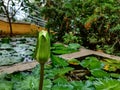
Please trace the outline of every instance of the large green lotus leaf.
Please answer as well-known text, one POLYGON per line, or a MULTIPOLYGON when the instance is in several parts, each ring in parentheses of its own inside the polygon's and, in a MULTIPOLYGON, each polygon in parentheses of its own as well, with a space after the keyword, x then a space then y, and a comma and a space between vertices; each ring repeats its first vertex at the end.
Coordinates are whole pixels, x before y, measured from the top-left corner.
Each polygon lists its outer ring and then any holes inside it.
POLYGON ((26 44, 20 44, 16 47, 24 48, 28 48, 30 46, 26 44))
POLYGON ((80 65, 84 67, 85 68, 87 68, 91 70, 92 69, 102 69, 104 65, 103 63, 99 61, 96 57, 89 57, 85 58, 85 59, 81 61, 80 65))
POLYGON ((10 39, 12 39, 12 41, 19 41, 25 38, 23 37, 15 37, 10 39))
POLYGON ((27 55, 29 55, 33 54, 33 51, 27 49, 27 50, 24 48, 18 47, 14 47, 14 49, 17 53, 27 55))
POLYGON ((19 53, 18 53, 15 52, 10 55, 14 56, 21 56, 21 54, 19 53))
POLYGON ((12 46, 9 44, 7 44, 3 43, 2 45, 1 43, 0 49, 12 49, 12 46))
POLYGON ((27 51, 19 52, 18 53, 26 55, 30 55, 34 53, 33 52, 29 50, 25 50, 27 51))
POLYGON ((23 59, 21 57, 17 56, 0 56, 0 66, 3 65, 8 65, 16 63, 21 61, 23 59))
POLYGON ((15 41, 17 42, 10 42, 10 45, 15 46, 16 46, 22 42, 19 41, 15 41))
POLYGON ((13 48, 16 52, 23 51, 26 49, 19 47, 13 47, 13 48))
POLYGON ((77 50, 72 48, 72 45, 71 48, 68 46, 63 45, 65 44, 58 43, 57 44, 53 44, 52 48, 50 49, 52 49, 52 53, 59 55, 62 54, 66 54, 74 52, 78 51, 77 50))
POLYGON ((62 49, 58 48, 60 49, 56 48, 55 50, 52 50, 52 54, 53 53, 57 55, 66 54, 72 53, 77 51, 77 50, 65 47, 66 48, 60 48, 62 49))
POLYGON ((91 74, 95 77, 100 78, 106 77, 110 77, 110 75, 106 72, 100 69, 94 69, 90 70, 91 74))
POLYGON ((1 50, 0 53, 0 55, 5 55, 9 56, 11 54, 9 53, 10 51, 9 52, 6 50, 1 50))
POLYGON ((19 41, 15 41, 16 44, 20 44, 22 43, 18 40, 19 41))
POLYGON ((35 43, 36 42, 36 38, 25 38, 27 42, 35 43))

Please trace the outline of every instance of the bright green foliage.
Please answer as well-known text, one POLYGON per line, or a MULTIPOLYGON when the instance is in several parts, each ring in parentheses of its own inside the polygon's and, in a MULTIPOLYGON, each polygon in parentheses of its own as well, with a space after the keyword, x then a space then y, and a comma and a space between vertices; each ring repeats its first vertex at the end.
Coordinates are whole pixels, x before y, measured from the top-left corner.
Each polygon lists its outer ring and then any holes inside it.
POLYGON ((105 70, 110 71, 115 71, 119 69, 120 69, 120 61, 117 60, 117 61, 113 59, 104 59, 103 63, 106 65, 104 66, 108 68, 105 68, 105 70))
POLYGON ((32 76, 27 76, 24 80, 20 82, 16 82, 16 84, 14 86, 15 90, 37 90, 38 85, 39 81, 40 80, 32 76))
MULTIPOLYGON (((15 83, 14 88, 14 90, 38 90, 38 88, 39 78, 37 78, 33 76, 27 76, 25 79, 19 82, 15 83)), ((44 80, 44 85, 43 90, 50 90, 50 89, 52 85, 51 80, 47 79, 44 80)))
POLYGON ((103 63, 99 61, 96 57, 86 57, 85 60, 81 61, 80 65, 82 65, 84 67, 90 69, 88 70, 97 69, 102 69, 104 65, 103 63))
POLYGON ((52 73, 57 76, 63 76, 70 71, 75 70, 71 67, 65 67, 63 68, 53 69, 52 73))
POLYGON ((73 90, 73 86, 68 82, 66 78, 62 77, 59 78, 55 80, 54 79, 54 84, 55 84, 52 89, 53 90, 73 90))
MULTIPOLYGON (((79 69, 82 70, 82 66, 85 70, 87 68, 90 73, 87 77, 85 74, 85 79, 83 80, 77 81, 75 80, 69 81, 66 75, 70 72, 74 71, 74 67, 70 67, 69 64, 69 60, 68 62, 61 58, 57 56, 53 55, 52 56, 52 63, 54 64, 45 65, 45 70, 44 83, 43 90, 104 90, 102 89, 109 90, 119 90, 120 88, 120 84, 119 86, 120 80, 119 82, 120 75, 114 72, 114 70, 111 74, 111 72, 107 72, 103 70, 105 67, 106 63, 104 63, 105 61, 100 61, 95 57, 87 57, 83 60, 80 62, 78 62, 75 58, 74 61, 78 63, 77 66, 81 65, 79 69)), ((36 90, 38 89, 39 75, 40 66, 38 65, 30 72, 24 72, 16 73, 8 75, 1 75, 0 78, 0 90, 36 90), (3 89, 4 88, 6 89, 3 89)), ((112 62, 113 63, 119 63, 119 61, 111 61, 107 60, 107 63, 110 62, 112 67, 112 62)), ((74 65, 76 65, 75 63, 74 65)))
POLYGON ((66 78, 64 77, 60 77, 55 80, 54 81, 55 84, 68 84, 68 82, 66 78))
MULTIPOLYGON (((41 8, 41 12, 45 17, 48 21, 46 27, 53 30, 54 31, 58 33, 55 33, 57 40, 65 41, 63 42, 66 43, 70 43, 77 42, 81 43, 82 40, 83 44, 83 45, 87 46, 90 48, 95 49, 94 46, 99 45, 100 45, 102 48, 104 44, 109 45, 114 45, 113 47, 116 49, 118 49, 114 46, 118 44, 119 45, 120 26, 120 1, 118 0, 58 0, 60 1, 56 0, 52 1, 51 0, 47 0, 45 7, 41 8)), ((110 53, 111 49, 110 51, 106 51, 109 53, 110 53)))
POLYGON ((51 50, 53 54, 58 54, 56 55, 62 54, 66 54, 78 51, 78 50, 80 47, 80 45, 76 43, 72 43, 67 46, 63 45, 65 44, 58 43, 57 44, 53 44, 52 49, 53 50, 51 50))
POLYGON ((120 81, 118 80, 113 79, 109 78, 105 78, 107 79, 99 79, 96 81, 94 83, 96 90, 119 90, 120 88, 120 81))
POLYGON ((53 66, 64 66, 62 67, 67 66, 68 66, 68 64, 66 60, 57 56, 53 55, 51 55, 51 59, 53 66))
POLYGON ((69 48, 74 49, 76 50, 80 48, 80 44, 76 43, 70 43, 68 46, 69 48))
POLYGON ((74 65, 80 65, 80 61, 76 59, 70 59, 69 61, 68 59, 68 63, 74 65))
POLYGON ((53 90, 73 90, 71 87, 71 85, 65 85, 61 84, 63 85, 54 85, 52 89, 53 90))
POLYGON ((106 77, 110 77, 110 75, 106 72, 104 70, 98 69, 92 69, 94 70, 90 70, 91 74, 95 77, 99 78, 106 77))
POLYGON ((65 33, 65 34, 62 38, 64 43, 66 44, 73 43, 78 43, 82 44, 83 43, 80 36, 79 37, 74 34, 75 33, 70 32, 69 33, 65 33))
POLYGON ((89 69, 91 73, 91 75, 95 76, 93 77, 101 78, 106 77, 110 77, 110 76, 106 71, 102 70, 104 67, 104 63, 100 61, 95 57, 89 57, 85 58, 85 60, 81 61, 80 65, 81 65, 85 68, 89 69))
MULTIPOLYGON (((51 64, 49 64, 45 65, 45 70, 44 83, 43 90, 104 90, 102 89, 111 90, 119 90, 119 80, 120 76, 119 72, 120 66, 120 62, 117 60, 105 59, 99 60, 99 58, 92 56, 87 57, 84 59, 79 61, 78 59, 72 59, 67 61, 59 56, 52 54, 51 55, 51 64), (81 74, 82 73, 84 73, 84 69, 87 74, 83 75, 84 79, 80 77, 80 81, 77 81, 74 77, 81 74), (79 72, 79 70, 82 71, 83 72, 79 72), (70 75, 72 77, 67 77, 70 75), (78 70, 76 70, 76 68, 77 67, 78 70), (75 70, 78 72, 74 72, 75 70), (112 74, 111 72, 112 70, 112 74), (117 74, 116 72, 117 70, 117 74)), ((38 64, 32 71, 21 72, 15 73, 8 75, 0 75, 0 90, 36 90, 38 89, 39 75, 40 68, 38 64)), ((52 51, 56 50, 66 50, 66 52, 66 53, 70 51, 67 51, 67 50, 76 51, 80 48, 80 45, 75 43, 71 43, 68 45, 66 45, 59 43, 60 44, 56 43, 58 44, 53 44, 53 46, 51 48, 52 51)), ((14 55, 12 47, 11 48, 12 44, 0 44, 2 46, 2 50, 3 49, 8 49, 3 51, 0 52, 1 56, 4 55, 8 55, 8 54, 7 50, 12 50, 9 52, 14 55)), ((14 51, 18 52, 21 48, 25 48, 25 49, 29 47, 29 45, 23 44, 19 44, 22 42, 20 42, 16 45, 20 47, 18 47, 14 48, 14 51)), ((29 39, 31 38, 24 40, 20 40, 23 42, 31 40, 29 39)), ((31 51, 33 50, 35 45, 29 48, 31 51)), ((34 43, 36 42, 31 42, 34 43)), ((32 54, 27 54, 30 55, 32 54)))
POLYGON ((49 79, 45 79, 44 82, 43 90, 51 90, 52 84, 51 80, 49 79))
POLYGON ((110 76, 114 78, 118 78, 119 79, 120 78, 120 74, 115 73, 111 73, 110 76))
POLYGON ((0 90, 13 90, 13 83, 9 81, 4 81, 0 80, 0 90))
POLYGON ((85 82, 85 83, 81 81, 72 81, 71 83, 74 87, 74 89, 72 90, 94 90, 94 87, 92 85, 94 84, 92 82, 88 80, 88 81, 85 82))

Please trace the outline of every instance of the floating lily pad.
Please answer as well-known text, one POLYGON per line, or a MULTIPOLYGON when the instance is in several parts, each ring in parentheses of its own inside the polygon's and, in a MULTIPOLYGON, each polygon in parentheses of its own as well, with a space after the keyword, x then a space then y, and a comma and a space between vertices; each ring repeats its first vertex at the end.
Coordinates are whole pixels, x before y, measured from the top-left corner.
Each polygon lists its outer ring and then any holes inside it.
POLYGON ((0 49, 12 49, 11 45, 9 44, 7 44, 3 43, 2 45, 1 43, 0 49))
POLYGON ((19 52, 20 54, 29 55, 33 54, 33 52, 29 50, 25 50, 27 51, 19 52))
POLYGON ((21 61, 22 59, 22 57, 15 56, 17 57, 13 56, 0 56, 0 66, 3 65, 8 65, 16 63, 21 61))
POLYGON ((28 48, 30 46, 26 44, 20 44, 16 47, 24 48, 28 48))
POLYGON ((6 50, 1 50, 0 53, 2 55, 9 55, 10 53, 6 50))

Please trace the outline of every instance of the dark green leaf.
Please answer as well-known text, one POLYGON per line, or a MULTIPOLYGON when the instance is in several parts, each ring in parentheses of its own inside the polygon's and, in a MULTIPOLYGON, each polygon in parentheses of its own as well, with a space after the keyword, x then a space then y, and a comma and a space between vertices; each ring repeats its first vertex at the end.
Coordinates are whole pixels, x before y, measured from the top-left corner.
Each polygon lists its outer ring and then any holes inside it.
POLYGON ((102 70, 98 69, 92 69, 94 70, 90 70, 91 74, 95 77, 100 78, 106 77, 110 77, 110 75, 106 72, 102 70))

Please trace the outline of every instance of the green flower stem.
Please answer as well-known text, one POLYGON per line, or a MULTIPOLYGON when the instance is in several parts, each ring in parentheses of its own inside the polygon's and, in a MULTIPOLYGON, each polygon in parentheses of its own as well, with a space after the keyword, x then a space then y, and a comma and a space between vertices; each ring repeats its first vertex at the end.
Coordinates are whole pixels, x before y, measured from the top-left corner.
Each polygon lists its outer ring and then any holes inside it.
POLYGON ((39 86, 39 90, 42 90, 43 89, 43 85, 44 75, 44 65, 46 64, 40 64, 40 79, 39 86))

